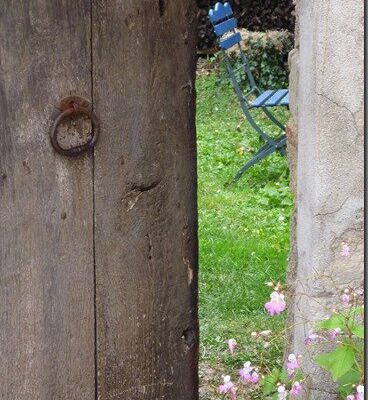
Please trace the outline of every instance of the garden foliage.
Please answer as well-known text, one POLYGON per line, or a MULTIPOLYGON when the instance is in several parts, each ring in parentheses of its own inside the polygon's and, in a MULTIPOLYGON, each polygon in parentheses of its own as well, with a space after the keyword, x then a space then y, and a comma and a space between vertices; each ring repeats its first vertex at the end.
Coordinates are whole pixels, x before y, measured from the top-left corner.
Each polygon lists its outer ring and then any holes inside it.
MULTIPOLYGON (((259 32, 263 32, 271 30, 285 30, 291 33, 294 32, 295 22, 294 7, 293 0, 228 0, 233 8, 235 16, 238 20, 240 28, 244 28, 250 31, 259 32)), ((211 25, 207 17, 209 9, 219 0, 197 0, 197 4, 199 9, 198 14, 198 49, 201 50, 211 49, 215 43, 215 36, 211 25)), ((227 0, 221 0, 223 3, 227 0)))
MULTIPOLYGON (((294 48, 294 40, 293 35, 285 31, 281 32, 253 33, 245 31, 241 31, 242 37, 242 47, 247 57, 250 68, 254 76, 256 82, 261 90, 272 89, 287 88, 289 71, 288 64, 288 58, 289 52, 294 48)), ((249 90, 249 83, 244 71, 241 68, 236 73, 237 77, 243 84, 245 90, 249 90)), ((236 70, 240 65, 240 58, 238 52, 235 51, 230 54, 234 64, 236 70)))
MULTIPOLYGON (((311 331, 305 339, 305 346, 318 345, 319 352, 314 361, 321 367, 329 372, 332 379, 338 384, 339 400, 364 400, 364 326, 363 322, 364 312, 364 293, 363 289, 346 288, 342 294, 336 308, 332 309, 330 317, 321 321, 316 324, 315 330, 311 331)), ((240 378, 238 383, 242 384, 260 386, 265 399, 280 400, 290 400, 296 398, 303 392, 305 384, 308 380, 308 376, 303 373, 302 355, 289 354, 285 368, 274 368, 271 373, 266 373, 261 380, 259 378, 262 371, 246 362, 239 372, 240 378)), ((265 308, 271 316, 281 314, 286 308, 285 296, 287 292, 280 283, 274 284, 270 282, 266 285, 272 288, 271 300, 265 304, 265 308)), ((219 392, 232 400, 238 400, 237 392, 238 388, 229 375, 224 378, 224 384, 219 386, 219 392)), ((235 355, 236 343, 235 338, 227 341, 230 353, 235 355)), ((271 330, 262 332, 255 332, 252 336, 261 338, 271 336, 271 330)), ((346 257, 346 244, 344 244, 341 254, 346 257)))

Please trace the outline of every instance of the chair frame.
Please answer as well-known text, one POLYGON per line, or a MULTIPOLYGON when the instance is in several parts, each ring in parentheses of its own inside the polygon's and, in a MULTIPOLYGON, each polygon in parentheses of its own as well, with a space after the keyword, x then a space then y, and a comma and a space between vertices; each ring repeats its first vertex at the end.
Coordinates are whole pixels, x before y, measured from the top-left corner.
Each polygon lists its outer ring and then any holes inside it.
MULTIPOLYGON (((241 38, 239 32, 236 32, 236 19, 234 18, 231 7, 228 3, 217 3, 214 8, 210 10, 209 17, 212 24, 218 37, 221 38, 224 33, 230 32, 234 34, 230 37, 220 41, 220 47, 224 56, 227 72, 240 103, 242 111, 251 126, 265 142, 265 145, 261 147, 253 157, 236 174, 230 183, 235 184, 248 169, 262 160, 272 153, 277 151, 286 156, 286 142, 285 125, 280 122, 273 113, 269 110, 269 106, 262 104, 253 107, 248 98, 252 95, 260 96, 262 92, 258 87, 249 66, 248 60, 240 45, 241 38), (233 69, 228 51, 237 45, 241 60, 241 64, 248 79, 250 86, 250 91, 244 94, 240 84, 237 79, 235 74, 237 70, 233 69), (263 130, 255 120, 250 111, 253 108, 261 108, 265 114, 283 133, 274 139, 264 130, 263 130), (214 12, 222 11, 226 6, 227 10, 226 15, 223 19, 218 19, 218 15, 214 17, 214 12), (224 26, 226 22, 234 20, 231 24, 227 23, 227 26, 233 26, 233 28, 225 30, 224 26)), ((288 107, 288 102, 281 105, 288 107)), ((278 106, 277 103, 271 106, 278 106)))

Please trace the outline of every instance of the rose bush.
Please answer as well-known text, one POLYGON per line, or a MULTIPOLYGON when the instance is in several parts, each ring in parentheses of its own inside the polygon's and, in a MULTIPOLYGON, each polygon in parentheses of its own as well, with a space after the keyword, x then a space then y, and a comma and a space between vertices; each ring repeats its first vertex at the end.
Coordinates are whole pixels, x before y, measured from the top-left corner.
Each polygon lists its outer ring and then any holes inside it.
MULTIPOLYGON (((331 311, 331 316, 315 325, 315 329, 309 332, 305 340, 305 345, 309 346, 326 343, 326 349, 330 349, 332 344, 334 350, 319 354, 315 358, 315 362, 322 368, 328 371, 333 379, 338 385, 340 399, 353 400, 364 400, 364 290, 360 288, 346 288, 339 296, 339 303, 331 311)), ((302 355, 290 354, 283 369, 274 368, 271 373, 263 375, 259 368, 252 365, 250 361, 246 361, 239 371, 239 385, 255 385, 262 389, 265 399, 280 400, 287 400, 296 398, 301 395, 304 388, 305 377, 302 371, 302 355)), ((265 304, 265 308, 270 316, 277 316, 286 310, 285 290, 281 283, 266 283, 272 290, 270 301, 265 304)), ((233 400, 237 400, 237 387, 228 374, 224 378, 224 382, 219 388, 219 393, 233 400)), ((265 340, 271 334, 270 329, 258 333, 252 331, 251 338, 265 340)), ((235 339, 229 339, 227 343, 231 354, 235 353, 237 344, 235 339)), ((348 257, 350 253, 349 245, 342 243, 341 257, 348 257)), ((264 348, 268 347, 269 343, 265 341, 264 348)))

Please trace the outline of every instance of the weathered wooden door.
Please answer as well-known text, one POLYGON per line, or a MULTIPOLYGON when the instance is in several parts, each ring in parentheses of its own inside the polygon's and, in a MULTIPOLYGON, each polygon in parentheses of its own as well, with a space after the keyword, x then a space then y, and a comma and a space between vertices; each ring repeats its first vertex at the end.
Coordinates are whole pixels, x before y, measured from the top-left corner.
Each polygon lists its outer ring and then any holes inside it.
MULTIPOLYGON (((161 399, 176 400, 197 398, 197 298, 196 177, 194 109, 195 31, 195 0, 30 0, 3 0, 0 11, 0 377, 0 398, 6 400, 64 400, 161 399), (99 125, 99 138, 94 148, 78 156, 63 155, 56 152, 50 142, 49 133, 61 100, 68 96, 80 96, 91 103, 99 125)), ((91 127, 86 115, 72 115, 56 128, 63 148, 71 147, 75 141, 82 143, 91 127)))

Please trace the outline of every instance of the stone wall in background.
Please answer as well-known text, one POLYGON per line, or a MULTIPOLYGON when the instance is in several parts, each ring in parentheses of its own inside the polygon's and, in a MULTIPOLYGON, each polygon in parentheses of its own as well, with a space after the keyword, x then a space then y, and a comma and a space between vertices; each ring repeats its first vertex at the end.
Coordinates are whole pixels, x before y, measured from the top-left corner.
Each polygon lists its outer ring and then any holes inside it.
POLYGON ((309 393, 306 398, 315 400, 336 399, 335 389, 327 374, 317 368, 313 362, 312 350, 304 346, 304 340, 315 321, 326 318, 344 287, 360 287, 363 282, 363 228, 364 186, 363 153, 364 52, 363 43, 364 3, 360 0, 296 0, 296 45, 289 58, 291 70, 290 83, 292 117, 288 127, 289 157, 291 172, 291 185, 296 201, 296 208, 292 234, 292 248, 290 256, 289 284, 292 289, 293 306, 290 311, 290 322, 293 326, 289 333, 291 351, 304 355, 304 369, 310 374, 308 380, 309 393), (340 256, 343 243, 350 247, 350 255, 345 257, 340 256))

